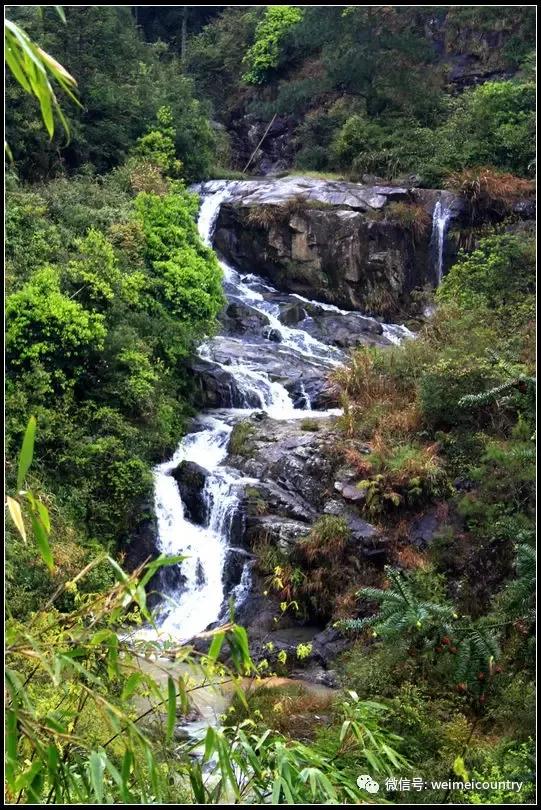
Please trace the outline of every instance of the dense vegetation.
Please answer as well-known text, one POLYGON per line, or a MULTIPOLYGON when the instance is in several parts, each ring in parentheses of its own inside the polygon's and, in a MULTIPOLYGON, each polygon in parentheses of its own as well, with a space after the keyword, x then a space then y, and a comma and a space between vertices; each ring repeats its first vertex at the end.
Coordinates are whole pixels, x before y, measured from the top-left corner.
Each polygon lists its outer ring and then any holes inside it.
MULTIPOLYGON (((531 193, 535 165, 532 7, 191 7, 187 18, 182 7, 69 7, 64 24, 53 7, 18 7, 7 14, 76 78, 78 88, 56 81, 57 104, 29 91, 7 73, 6 357, 8 526, 6 539, 7 643, 6 783, 9 803, 355 803, 376 800, 355 781, 367 771, 383 785, 386 778, 521 780, 523 790, 395 792, 383 786, 377 797, 392 803, 532 803, 534 710, 535 252, 532 233, 509 218, 509 202, 531 193), (219 263, 196 233, 197 198, 186 184, 242 167, 225 130, 248 114, 266 123, 276 114, 293 118, 294 169, 338 173, 356 180, 369 173, 392 181, 413 173, 422 185, 452 187, 469 198, 473 214, 467 243, 436 294, 435 311, 414 340, 388 350, 358 349, 332 381, 344 408, 335 448, 356 474, 363 516, 390 537, 386 570, 351 563, 348 527, 331 515, 316 522, 291 559, 260 553, 259 566, 284 607, 313 622, 331 622, 349 642, 335 669, 348 691, 318 697, 295 685, 265 687, 266 662, 252 663, 245 631, 233 623, 213 635, 208 655, 173 646, 166 653, 183 668, 175 676, 148 663, 156 647, 127 640, 125 631, 149 619, 144 588, 165 559, 127 575, 120 569, 121 549, 144 515, 151 495, 151 467, 175 447, 196 404, 189 364, 196 345, 214 330, 223 299, 219 263), (193 690, 222 681, 232 682, 236 696, 220 727, 208 729, 202 759, 193 756, 192 742, 173 738, 177 718, 188 713, 193 690), (453 81, 441 49, 453 58, 473 53, 482 69, 480 82, 453 81), (437 525, 429 544, 411 544, 411 522, 429 513, 437 525), (218 663, 227 647, 229 666, 218 663)), ((245 448, 251 436, 240 421, 232 440, 245 448)))
MULTIPOLYGON (((383 528, 391 539, 391 564, 383 574, 358 564, 352 554, 347 524, 339 517, 323 517, 290 559, 275 554, 261 558, 271 587, 310 618, 332 620, 353 642, 339 665, 345 682, 360 696, 392 707, 386 728, 404 739, 399 749, 407 756, 414 774, 426 780, 446 780, 460 758, 471 778, 504 779, 504 773, 530 774, 524 793, 450 793, 448 801, 480 803, 525 802, 532 800, 534 706, 535 446, 534 314, 535 246, 531 236, 505 234, 482 239, 472 253, 462 254, 439 288, 437 312, 416 338, 393 350, 357 349, 348 368, 336 372, 335 381, 342 393, 342 453, 356 473, 365 516, 383 528), (435 515, 437 527, 428 546, 412 544, 411 519, 427 513, 435 515)), ((392 801, 442 802, 443 791, 388 794, 392 801)), ((289 728, 293 735, 309 708, 293 695, 289 728)), ((335 726, 313 733, 326 745, 339 730, 335 726)), ((356 757, 344 758, 344 767, 359 771, 356 757)), ((263 700, 265 722, 271 722, 272 706, 263 700)), ((259 692, 253 703, 254 711, 262 706, 259 692)))
POLYGON ((521 176, 531 176, 534 156, 534 78, 532 73, 535 18, 530 8, 432 7, 413 9, 409 7, 280 7, 230 7, 189 41, 187 67, 203 97, 213 102, 217 116, 228 125, 243 112, 269 122, 274 113, 293 119, 296 168, 341 173, 358 180, 364 173, 391 178, 415 173, 424 185, 440 185, 447 173, 470 166, 490 164, 521 176), (474 63, 480 76, 498 78, 462 90, 453 75, 454 64, 474 63))
MULTIPOLYGON (((8 422, 7 427, 8 456, 13 457, 30 413, 38 419, 39 466, 34 486, 49 491, 66 527, 57 537, 62 547, 65 573, 86 562, 98 545, 115 549, 134 524, 151 492, 150 464, 175 446, 190 408, 191 384, 186 364, 196 344, 213 328, 214 319, 222 304, 221 274, 214 255, 200 242, 195 223, 198 201, 179 181, 166 177, 182 170, 174 148, 175 133, 169 108, 160 108, 156 127, 137 141, 127 162, 107 176, 80 175, 68 181, 62 177, 45 185, 26 187, 8 176, 6 341, 8 422)), ((11 609, 19 616, 38 606, 47 588, 48 575, 32 558, 32 552, 15 541, 8 547, 8 583, 11 609)))

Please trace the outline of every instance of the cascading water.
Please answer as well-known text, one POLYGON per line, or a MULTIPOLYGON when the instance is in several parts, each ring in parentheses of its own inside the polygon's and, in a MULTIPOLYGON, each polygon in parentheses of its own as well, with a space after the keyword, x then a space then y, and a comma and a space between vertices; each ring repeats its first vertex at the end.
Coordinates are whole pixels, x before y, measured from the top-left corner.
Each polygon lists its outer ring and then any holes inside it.
POLYGON ((432 232, 431 243, 436 274, 436 280, 438 286, 441 282, 443 273, 443 267, 445 238, 451 216, 451 212, 443 200, 438 200, 434 208, 432 223, 432 232))
MULTIPOLYGON (((259 409, 276 419, 289 419, 303 416, 311 407, 310 397, 301 378, 295 405, 289 392, 268 370, 261 358, 262 345, 249 336, 218 336, 201 345, 198 357, 227 372, 231 381, 230 408, 202 415, 195 421, 195 431, 185 437, 171 459, 155 468, 154 479, 159 551, 165 555, 185 555, 175 586, 168 587, 156 616, 159 637, 182 642, 189 640, 221 617, 224 601, 223 570, 235 517, 240 506, 243 486, 254 481, 223 465, 232 428, 236 421, 259 409), (171 474, 182 461, 193 461, 208 472, 202 494, 206 509, 205 525, 198 525, 188 520, 176 481, 171 474), (226 345, 237 352, 222 362, 221 349, 226 345)), ((226 294, 230 300, 241 302, 264 317, 278 342, 265 341, 275 354, 279 367, 282 356, 295 357, 298 367, 314 366, 323 375, 343 362, 345 357, 341 350, 321 342, 304 331, 283 324, 279 319, 280 307, 276 300, 280 293, 255 275, 241 276, 235 269, 221 261, 226 294)), ((235 186, 235 182, 217 181, 206 184, 197 226, 203 241, 210 247, 221 204, 235 186)), ((242 602, 249 589, 251 567, 246 564, 240 581, 231 594, 237 602, 242 602)), ((412 335, 406 327, 382 324, 384 337, 394 343, 412 335)), ((299 296, 289 296, 306 302, 310 306, 351 316, 335 307, 310 301, 299 296)), ((340 411, 312 410, 313 417, 335 414, 340 411)), ((155 638, 155 630, 146 627, 140 635, 155 638)))

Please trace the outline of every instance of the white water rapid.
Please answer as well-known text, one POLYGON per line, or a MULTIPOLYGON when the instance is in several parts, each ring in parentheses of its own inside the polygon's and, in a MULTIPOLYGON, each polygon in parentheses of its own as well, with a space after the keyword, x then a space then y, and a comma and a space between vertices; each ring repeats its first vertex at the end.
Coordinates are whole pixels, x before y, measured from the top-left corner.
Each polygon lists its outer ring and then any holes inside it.
MULTIPOLYGON (((267 318, 269 329, 273 330, 278 340, 258 342, 256 336, 218 336, 200 346, 199 357, 226 372, 234 382, 229 408, 203 414, 196 419, 193 432, 184 438, 172 458, 154 469, 155 501, 159 552, 168 555, 185 555, 174 584, 168 587, 156 615, 157 630, 147 627, 139 634, 145 637, 186 642, 220 618, 226 596, 223 583, 224 562, 232 540, 231 531, 240 506, 243 486, 255 482, 242 477, 239 472, 223 465, 233 424, 258 409, 277 419, 302 418, 309 409, 311 418, 340 412, 311 410, 311 400, 301 379, 296 403, 282 383, 273 378, 261 357, 263 351, 274 353, 279 364, 282 357, 294 358, 301 369, 310 365, 319 370, 321 376, 344 361, 345 355, 336 347, 324 344, 304 331, 284 325, 279 319, 280 307, 275 298, 281 294, 256 275, 242 275, 223 261, 224 287, 229 300, 242 302, 267 318), (177 482, 171 474, 182 461, 194 462, 207 472, 203 493, 206 515, 204 525, 197 525, 187 518, 177 482), (230 352, 223 358, 224 345, 230 352)), ((202 239, 210 247, 220 207, 235 182, 218 181, 205 184, 198 226, 202 239)), ((241 580, 231 593, 236 602, 241 603, 249 589, 251 568, 245 565, 241 580)), ((383 324, 383 335, 395 343, 413 334, 403 326, 383 324)), ((298 299, 322 310, 326 309, 349 315, 334 307, 294 296, 285 296, 290 299, 298 299)))

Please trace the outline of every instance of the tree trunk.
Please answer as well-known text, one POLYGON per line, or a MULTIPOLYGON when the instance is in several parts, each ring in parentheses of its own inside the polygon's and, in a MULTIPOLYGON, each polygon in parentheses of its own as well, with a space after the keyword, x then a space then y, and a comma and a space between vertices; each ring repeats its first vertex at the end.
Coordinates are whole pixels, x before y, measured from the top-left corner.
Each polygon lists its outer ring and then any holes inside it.
POLYGON ((181 60, 182 64, 185 64, 186 54, 187 27, 188 10, 188 6, 183 6, 182 18, 181 39, 181 60))

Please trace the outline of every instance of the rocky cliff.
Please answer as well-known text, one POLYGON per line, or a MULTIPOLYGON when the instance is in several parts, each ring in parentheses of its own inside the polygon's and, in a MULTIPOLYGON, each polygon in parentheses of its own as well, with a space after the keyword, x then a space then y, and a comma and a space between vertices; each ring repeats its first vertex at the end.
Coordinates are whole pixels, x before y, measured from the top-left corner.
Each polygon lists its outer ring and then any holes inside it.
POLYGON ((343 308, 386 317, 395 317, 408 311, 410 291, 426 284, 435 285, 435 266, 433 250, 432 216, 438 199, 446 204, 452 218, 461 215, 460 201, 448 192, 290 177, 285 179, 248 181, 236 183, 229 198, 221 207, 215 235, 215 246, 226 259, 246 273, 258 272, 279 289, 343 308))

